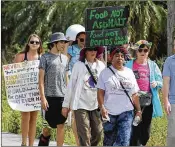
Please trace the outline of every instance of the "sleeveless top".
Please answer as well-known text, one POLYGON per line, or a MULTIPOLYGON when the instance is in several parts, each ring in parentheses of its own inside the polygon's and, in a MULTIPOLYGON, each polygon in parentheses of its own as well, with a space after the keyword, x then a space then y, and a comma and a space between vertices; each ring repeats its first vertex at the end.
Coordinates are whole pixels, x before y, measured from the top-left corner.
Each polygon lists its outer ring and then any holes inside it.
MULTIPOLYGON (((27 56, 27 52, 25 52, 24 60, 22 61, 28 61, 27 56)), ((40 60, 40 54, 38 57, 38 60, 40 60)))

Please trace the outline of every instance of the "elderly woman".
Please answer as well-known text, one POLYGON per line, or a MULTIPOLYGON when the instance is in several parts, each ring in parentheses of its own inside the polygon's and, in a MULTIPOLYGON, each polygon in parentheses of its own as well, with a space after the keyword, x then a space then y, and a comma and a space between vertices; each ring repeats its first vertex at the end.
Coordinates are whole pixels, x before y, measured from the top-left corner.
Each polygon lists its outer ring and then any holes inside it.
POLYGON ((106 146, 128 146, 129 144, 133 118, 134 116, 133 110, 135 106, 137 116, 141 117, 141 113, 140 109, 139 100, 137 94, 139 90, 133 71, 123 65, 125 62, 125 55, 127 54, 127 50, 123 47, 116 47, 112 50, 111 57, 112 65, 102 71, 99 78, 97 85, 98 89, 98 94, 97 92, 99 105, 101 111, 102 117, 108 120, 103 123, 104 133, 104 138, 103 145, 106 146))
POLYGON ((97 146, 101 138, 102 126, 101 120, 97 108, 98 108, 97 93, 96 83, 98 79, 100 73, 105 67, 104 63, 95 58, 104 51, 104 47, 96 47, 94 48, 85 48, 81 50, 80 55, 80 61, 76 62, 73 68, 70 80, 68 85, 67 90, 62 107, 62 113, 66 118, 68 113, 69 109, 74 110, 75 119, 77 127, 77 132, 79 140, 80 146, 97 146))
POLYGON ((158 89, 162 87, 162 77, 161 72, 158 67, 157 64, 149 59, 148 56, 152 44, 145 40, 139 40, 134 46, 136 50, 136 59, 127 62, 126 66, 132 69, 135 75, 138 85, 140 89, 140 103, 142 111, 142 119, 141 123, 137 126, 133 126, 131 141, 130 145, 135 146, 146 145, 149 139, 150 133, 150 129, 152 117, 155 117, 162 116, 162 109, 158 93, 158 89))

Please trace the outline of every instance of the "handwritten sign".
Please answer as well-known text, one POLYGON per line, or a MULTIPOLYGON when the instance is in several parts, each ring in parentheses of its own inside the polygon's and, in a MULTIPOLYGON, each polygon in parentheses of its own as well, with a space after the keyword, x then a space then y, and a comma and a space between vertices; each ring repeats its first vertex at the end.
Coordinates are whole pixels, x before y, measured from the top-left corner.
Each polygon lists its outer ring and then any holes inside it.
POLYGON ((90 8, 86 9, 86 31, 95 30, 110 29, 114 29, 119 27, 123 27, 126 26, 129 14, 129 8, 127 5, 126 7, 120 6, 116 6, 114 7, 106 7, 94 8, 90 8))
POLYGON ((114 7, 108 7, 94 8, 90 8, 86 9, 85 25, 86 31, 86 47, 93 47, 97 45, 100 46, 120 45, 126 44, 128 42, 127 31, 127 24, 129 13, 129 7, 127 6, 116 6, 114 7))
POLYGON ((41 103, 39 94, 38 81, 38 75, 39 71, 38 67, 39 65, 39 61, 37 60, 33 61, 30 61, 18 63, 3 65, 3 69, 5 82, 7 98, 9 104, 12 109, 21 111, 26 112, 40 110, 41 108, 41 103))
POLYGON ((86 37, 91 39, 87 40, 86 44, 89 46, 93 47, 94 46, 105 46, 118 45, 122 45, 127 43, 128 41, 127 32, 127 28, 125 27, 126 28, 122 28, 103 30, 102 31, 100 30, 86 32, 86 37))

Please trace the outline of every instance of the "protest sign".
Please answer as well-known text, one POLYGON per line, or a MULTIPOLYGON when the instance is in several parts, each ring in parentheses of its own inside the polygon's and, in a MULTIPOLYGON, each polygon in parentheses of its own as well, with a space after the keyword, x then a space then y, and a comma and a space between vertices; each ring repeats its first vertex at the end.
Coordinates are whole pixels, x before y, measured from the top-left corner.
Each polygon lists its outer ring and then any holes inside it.
POLYGON ((86 47, 103 46, 118 45, 122 45, 127 43, 128 41, 127 28, 127 24, 129 13, 129 7, 127 6, 117 6, 113 7, 108 7, 94 8, 90 8, 86 9, 85 25, 86 33, 86 47))
POLYGON ((6 91, 7 99, 9 104, 12 109, 21 111, 26 112, 40 110, 41 108, 41 103, 39 94, 38 81, 38 76, 39 70, 38 68, 39 64, 39 60, 34 60, 36 61, 29 61, 18 63, 3 65, 4 78, 5 82, 6 91))

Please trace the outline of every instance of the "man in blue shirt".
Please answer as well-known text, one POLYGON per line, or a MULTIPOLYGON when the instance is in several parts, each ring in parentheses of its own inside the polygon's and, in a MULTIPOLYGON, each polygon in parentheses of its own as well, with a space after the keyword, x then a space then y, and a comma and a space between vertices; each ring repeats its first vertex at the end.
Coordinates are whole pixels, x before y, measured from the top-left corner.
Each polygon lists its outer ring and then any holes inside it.
MULTIPOLYGON (((162 90, 164 106, 165 111, 168 117, 168 125, 167 142, 167 146, 173 146, 175 143, 175 54, 166 59, 163 70, 163 86, 162 90)), ((175 50, 175 37, 174 39, 174 52, 175 50)))

